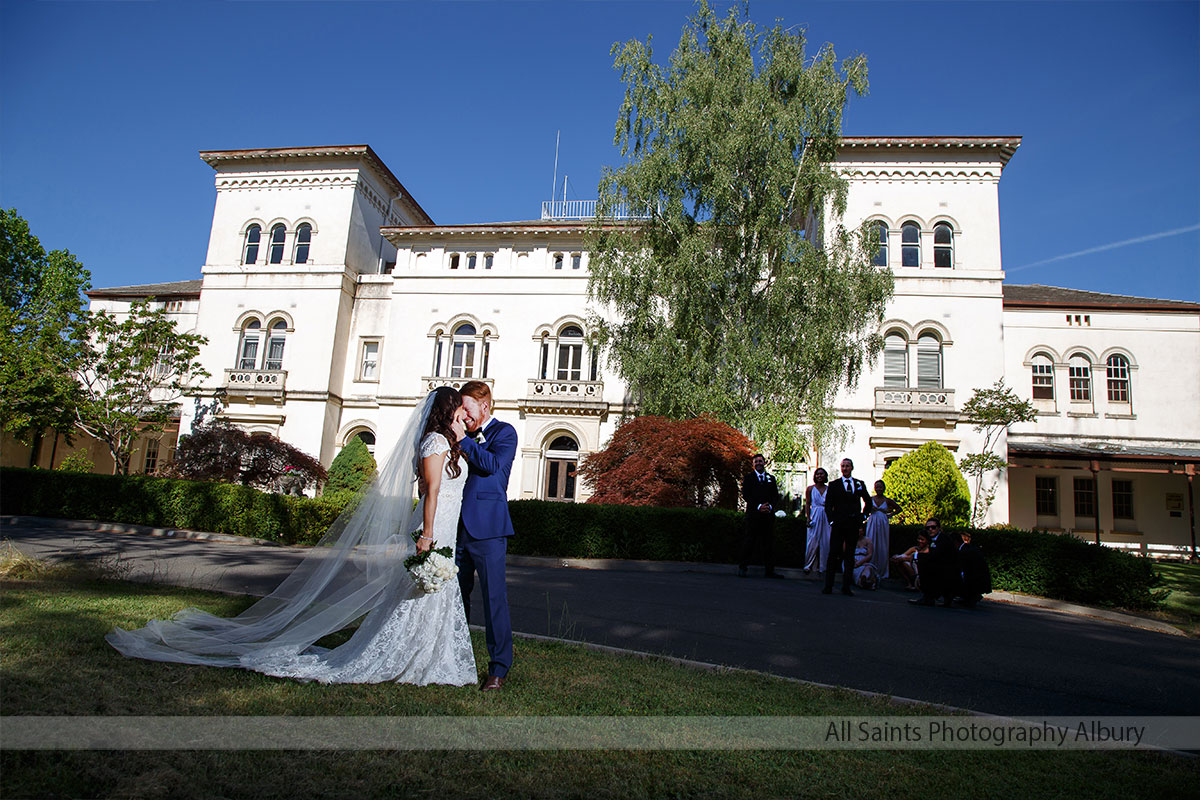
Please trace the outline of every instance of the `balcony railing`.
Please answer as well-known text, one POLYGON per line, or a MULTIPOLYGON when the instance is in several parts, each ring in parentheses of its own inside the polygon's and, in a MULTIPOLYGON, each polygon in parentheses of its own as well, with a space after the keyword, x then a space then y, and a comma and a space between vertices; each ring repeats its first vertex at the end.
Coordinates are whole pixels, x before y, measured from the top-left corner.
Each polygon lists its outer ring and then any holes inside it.
MULTIPOLYGON (((542 205, 541 220, 589 220, 595 218, 597 213, 597 200, 563 200, 561 201, 544 201, 542 205)), ((623 203, 614 207, 604 218, 609 219, 647 219, 650 215, 648 210, 641 213, 636 213, 623 203)))
POLYGON ((885 387, 876 389, 874 407, 875 417, 906 417, 914 419, 931 418, 956 419, 957 415, 954 403, 954 390, 941 388, 885 387))
POLYGON ((528 391, 527 396, 531 398, 551 398, 567 400, 581 400, 597 402, 602 400, 603 394, 603 381, 587 381, 540 379, 530 379, 528 383, 528 391))
POLYGON ((287 372, 282 370, 259 370, 225 369, 225 384, 227 388, 244 388, 271 391, 282 391, 285 387, 287 372))
POLYGON ((462 385, 473 380, 479 380, 485 383, 492 389, 495 380, 491 378, 460 377, 436 376, 438 377, 425 376, 421 379, 425 387, 425 392, 431 392, 435 389, 443 386, 447 386, 457 389, 461 389, 462 385))

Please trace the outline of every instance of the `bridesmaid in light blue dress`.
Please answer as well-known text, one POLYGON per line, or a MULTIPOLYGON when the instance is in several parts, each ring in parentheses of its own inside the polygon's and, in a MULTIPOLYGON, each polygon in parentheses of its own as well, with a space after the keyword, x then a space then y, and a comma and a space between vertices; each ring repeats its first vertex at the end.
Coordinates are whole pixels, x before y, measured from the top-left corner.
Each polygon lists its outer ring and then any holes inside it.
POLYGON ((870 511, 866 524, 866 538, 871 542, 872 548, 871 562, 874 566, 877 576, 881 579, 889 577, 890 551, 890 518, 901 511, 902 507, 885 495, 886 486, 882 480, 877 480, 874 484, 875 493, 872 499, 870 511))
POLYGON ((805 571, 807 575, 815 565, 822 574, 824 571, 830 545, 831 526, 825 511, 825 501, 828 477, 825 469, 818 467, 813 474, 813 484, 806 489, 804 512, 808 521, 805 571))

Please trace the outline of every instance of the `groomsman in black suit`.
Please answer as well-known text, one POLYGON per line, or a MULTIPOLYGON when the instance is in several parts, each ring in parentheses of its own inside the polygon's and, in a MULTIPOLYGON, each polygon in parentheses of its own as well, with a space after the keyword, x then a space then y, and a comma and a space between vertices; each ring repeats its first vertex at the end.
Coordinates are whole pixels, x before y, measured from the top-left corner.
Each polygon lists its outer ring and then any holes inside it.
POLYGON ((842 594, 853 595, 851 587, 853 579, 854 552, 865 511, 871 505, 871 497, 863 481, 852 477, 853 463, 848 457, 841 461, 841 478, 829 481, 825 503, 827 516, 831 523, 830 550, 826 567, 823 593, 830 594, 834 583, 834 574, 840 559, 843 573, 842 594))
POLYGON ((774 571, 773 544, 773 527, 775 510, 781 506, 781 499, 775 477, 765 470, 765 457, 760 453, 753 457, 753 470, 744 477, 741 492, 746 504, 746 527, 739 567, 739 576, 746 577, 751 553, 759 540, 763 542, 765 573, 767 578, 783 578, 774 571))
POLYGON ((930 518, 925 525, 925 530, 930 539, 929 552, 922 555, 919 561, 920 584, 923 595, 919 598, 913 598, 908 601, 913 605, 934 606, 941 597, 945 608, 951 607, 953 599, 957 592, 958 577, 957 572, 957 545, 952 540, 952 536, 944 532, 937 518, 930 518))

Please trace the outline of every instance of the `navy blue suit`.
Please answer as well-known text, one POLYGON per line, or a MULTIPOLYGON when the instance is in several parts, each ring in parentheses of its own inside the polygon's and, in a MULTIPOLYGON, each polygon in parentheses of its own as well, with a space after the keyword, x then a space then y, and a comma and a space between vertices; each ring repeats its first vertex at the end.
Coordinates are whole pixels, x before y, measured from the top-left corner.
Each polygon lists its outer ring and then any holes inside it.
POLYGON ((489 655, 488 675, 505 677, 512 664, 512 632, 505 584, 505 561, 508 537, 514 533, 508 510, 507 489, 510 473, 517 449, 517 435, 513 426, 492 418, 483 428, 484 442, 480 445, 470 434, 459 443, 469 465, 459 525, 456 561, 459 567, 458 575, 466 615, 470 618, 470 596, 478 573, 486 620, 486 638, 489 655))

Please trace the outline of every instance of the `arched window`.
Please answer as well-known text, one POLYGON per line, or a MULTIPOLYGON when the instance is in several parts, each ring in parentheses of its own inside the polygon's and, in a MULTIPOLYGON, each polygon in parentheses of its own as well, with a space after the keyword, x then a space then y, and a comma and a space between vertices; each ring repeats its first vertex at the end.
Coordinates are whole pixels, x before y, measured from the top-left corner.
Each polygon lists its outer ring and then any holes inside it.
POLYGON ((1032 358, 1031 367, 1032 389, 1032 397, 1036 400, 1053 400, 1055 396, 1054 387, 1054 370, 1052 358, 1043 353, 1038 353, 1032 358))
POLYGON ((899 332, 891 332, 885 337, 884 352, 884 387, 907 387, 908 383, 907 364, 907 338, 899 332))
POLYGON ((293 262, 295 264, 304 264, 308 262, 311 242, 312 230, 312 226, 307 223, 303 223, 297 228, 293 262))
POLYGON ((874 224, 879 248, 874 257, 873 265, 881 267, 888 267, 888 227, 886 222, 879 221, 874 224))
POLYGON ((267 349, 263 369, 275 371, 283 370, 283 356, 286 338, 287 322, 279 318, 271 324, 267 341, 267 349))
POLYGON ((909 267, 919 267, 921 263, 920 252, 920 227, 914 222, 905 222, 901 228, 902 250, 902 266, 909 267))
POLYGON ((254 264, 257 260, 259 247, 261 240, 261 227, 255 223, 249 227, 246 233, 243 261, 244 264, 254 264))
POLYGON ((470 323, 462 323, 455 328, 452 337, 450 377, 455 378, 470 378, 474 376, 476 351, 476 327, 470 323))
POLYGON ((546 448, 545 453, 546 469, 545 473, 544 496, 546 500, 560 502, 573 502, 576 494, 576 470, 579 447, 577 442, 572 436, 563 434, 553 439, 546 448))
POLYGON ((942 343, 939 337, 934 333, 927 331, 919 336, 917 346, 917 388, 928 389, 943 388, 942 363, 942 343))
POLYGON ((376 437, 374 433, 368 430, 364 430, 355 434, 352 438, 359 438, 367 448, 369 452, 374 453, 376 442, 376 437))
POLYGON ((281 264, 283 259, 286 228, 281 222, 272 227, 270 237, 269 256, 268 263, 273 264, 281 264))
POLYGON ((1073 355, 1069 361, 1069 388, 1070 400, 1076 402, 1091 402, 1091 365, 1089 359, 1082 355, 1073 355))
POLYGON ((951 226, 943 221, 934 226, 934 266, 949 268, 953 266, 953 232, 951 226))
POLYGON ((259 348, 262 331, 262 324, 256 319, 252 319, 245 324, 243 328, 238 353, 238 369, 245 370, 252 370, 257 369, 259 348))
POLYGON ((558 352, 556 378, 560 380, 578 381, 583 379, 583 355, 584 345, 583 332, 577 325, 568 325, 559 332, 558 341, 558 352))
POLYGON ((1107 359, 1106 367, 1107 371, 1107 383, 1108 399, 1110 403, 1130 403, 1130 372, 1129 361, 1124 355, 1114 354, 1107 359))

